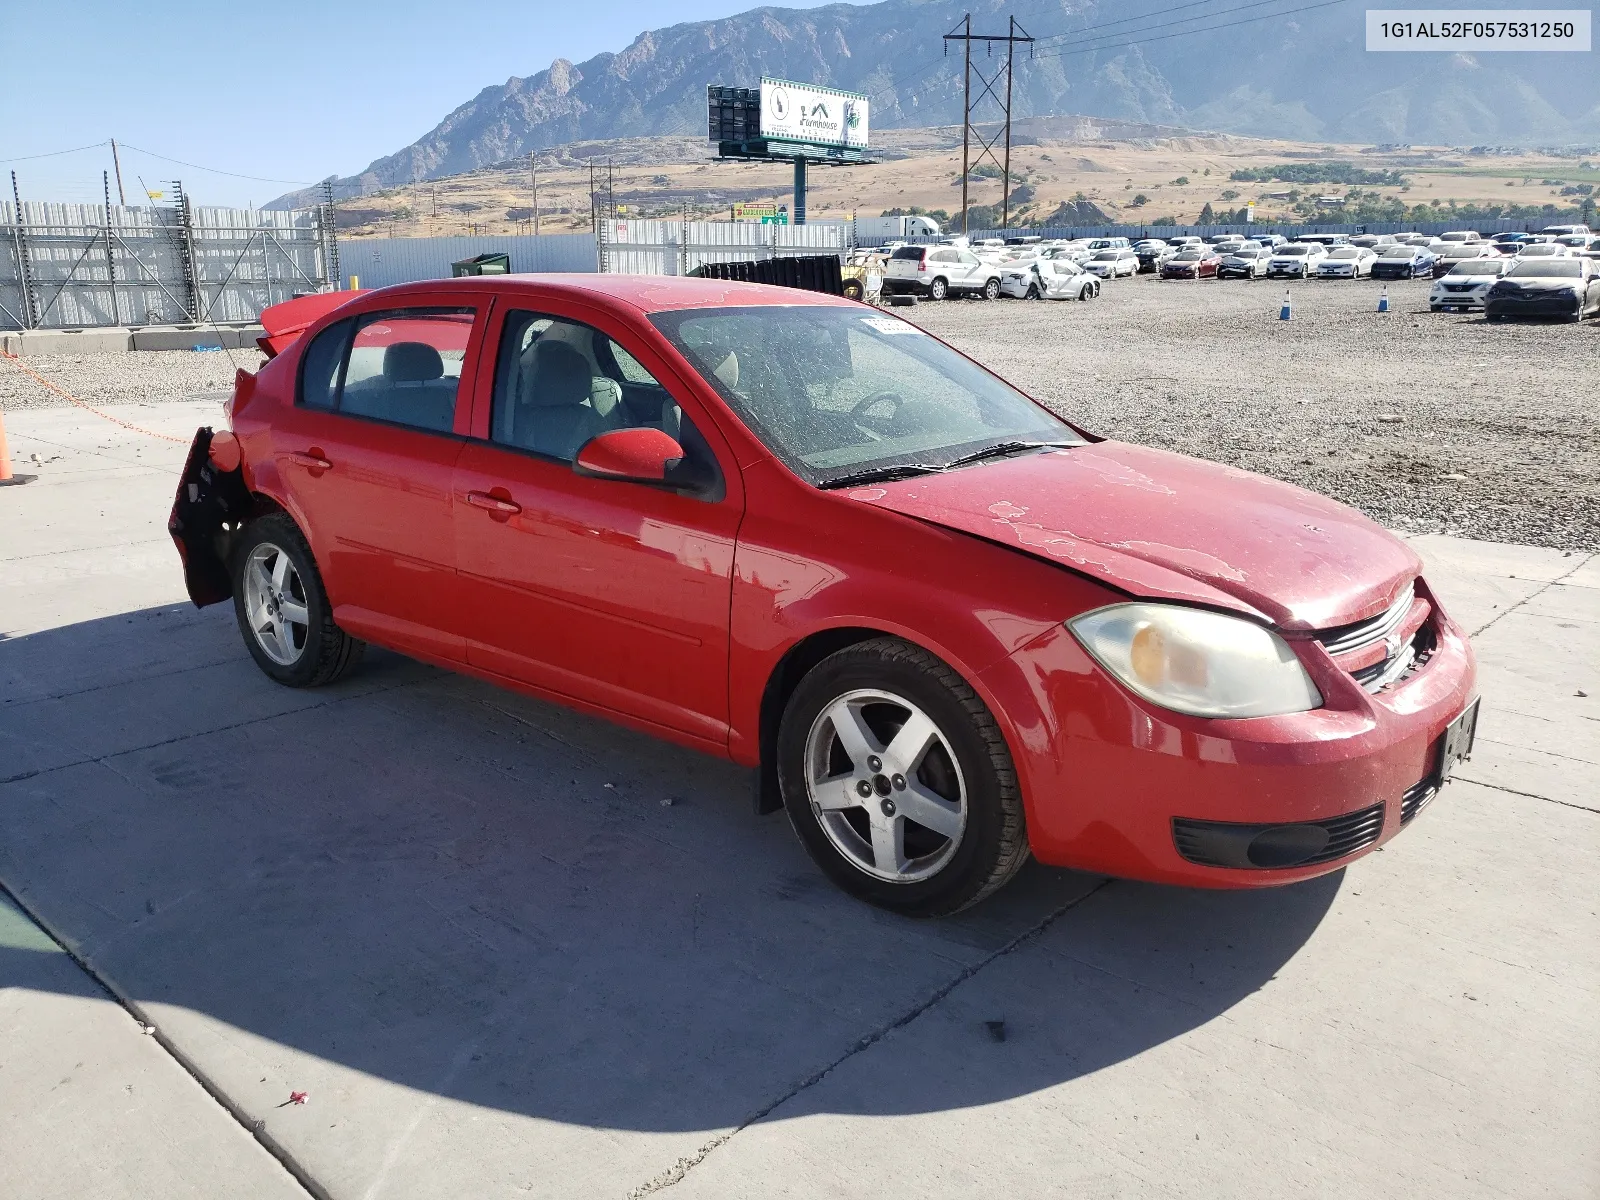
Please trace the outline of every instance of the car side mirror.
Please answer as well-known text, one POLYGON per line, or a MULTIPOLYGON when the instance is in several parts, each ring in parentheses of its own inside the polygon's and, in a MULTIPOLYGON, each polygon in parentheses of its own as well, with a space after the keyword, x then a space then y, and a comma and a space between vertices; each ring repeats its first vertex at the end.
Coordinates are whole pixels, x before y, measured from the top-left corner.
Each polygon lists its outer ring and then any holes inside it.
POLYGON ((593 437, 580 448, 574 462, 574 470, 578 475, 621 481, 661 484, 668 482, 669 473, 684 459, 685 451, 679 442, 661 429, 650 427, 614 429, 593 437))

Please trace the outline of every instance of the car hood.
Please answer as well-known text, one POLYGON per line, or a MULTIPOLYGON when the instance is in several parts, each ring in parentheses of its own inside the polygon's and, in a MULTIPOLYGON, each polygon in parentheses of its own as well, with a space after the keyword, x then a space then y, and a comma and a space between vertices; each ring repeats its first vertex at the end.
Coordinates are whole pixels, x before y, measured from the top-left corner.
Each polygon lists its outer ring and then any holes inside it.
POLYGON ((1285 629, 1319 629, 1357 621, 1384 611, 1404 584, 1420 573, 1420 560, 1406 544, 1363 515, 1326 497, 1243 470, 1132 444, 1110 441, 1014 457, 844 492, 856 501, 989 540, 1082 573, 1136 596, 1196 603, 1267 619, 1285 629))
POLYGON ((1582 287, 1585 281, 1580 278, 1568 277, 1525 277, 1512 279, 1502 278, 1496 282, 1506 291, 1523 290, 1533 291, 1546 290, 1560 290, 1578 287, 1582 287))

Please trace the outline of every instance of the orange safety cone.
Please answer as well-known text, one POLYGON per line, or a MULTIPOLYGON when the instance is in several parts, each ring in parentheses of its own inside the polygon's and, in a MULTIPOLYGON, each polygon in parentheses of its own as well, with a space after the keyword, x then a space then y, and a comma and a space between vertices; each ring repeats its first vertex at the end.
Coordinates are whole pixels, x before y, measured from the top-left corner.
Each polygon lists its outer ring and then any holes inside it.
POLYGON ((5 431, 3 410, 0 410, 0 487, 25 484, 33 480, 35 476, 13 474, 5 431))

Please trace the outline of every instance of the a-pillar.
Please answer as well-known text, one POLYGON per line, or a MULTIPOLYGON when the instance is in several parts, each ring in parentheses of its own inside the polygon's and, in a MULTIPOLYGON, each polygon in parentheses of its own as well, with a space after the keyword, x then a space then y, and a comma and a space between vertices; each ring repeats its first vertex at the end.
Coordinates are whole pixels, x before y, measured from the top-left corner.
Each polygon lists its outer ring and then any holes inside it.
POLYGON ((802 225, 806 223, 806 159, 802 156, 797 156, 794 160, 793 202, 791 208, 791 224, 802 225))

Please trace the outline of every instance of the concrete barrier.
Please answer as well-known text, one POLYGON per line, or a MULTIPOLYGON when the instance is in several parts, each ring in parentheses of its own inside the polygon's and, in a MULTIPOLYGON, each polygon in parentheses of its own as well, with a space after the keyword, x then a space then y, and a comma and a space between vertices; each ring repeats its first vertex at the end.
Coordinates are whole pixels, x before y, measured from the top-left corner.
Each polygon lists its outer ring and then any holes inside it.
POLYGON ((258 338, 265 333, 260 326, 201 327, 197 326, 162 326, 135 329, 111 328, 76 330, 36 330, 0 332, 0 350, 22 357, 47 354, 113 353, 156 350, 231 349, 254 349, 258 338))

